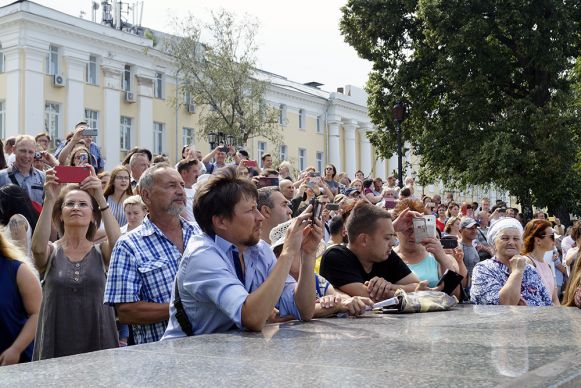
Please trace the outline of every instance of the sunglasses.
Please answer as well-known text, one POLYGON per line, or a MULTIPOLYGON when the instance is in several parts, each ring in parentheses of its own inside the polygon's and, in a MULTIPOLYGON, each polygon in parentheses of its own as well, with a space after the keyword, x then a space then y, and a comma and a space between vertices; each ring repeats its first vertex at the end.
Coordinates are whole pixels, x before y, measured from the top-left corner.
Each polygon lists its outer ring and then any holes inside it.
POLYGON ((555 241, 555 235, 554 233, 552 234, 544 234, 540 236, 543 238, 547 236, 550 236, 551 240, 555 241))

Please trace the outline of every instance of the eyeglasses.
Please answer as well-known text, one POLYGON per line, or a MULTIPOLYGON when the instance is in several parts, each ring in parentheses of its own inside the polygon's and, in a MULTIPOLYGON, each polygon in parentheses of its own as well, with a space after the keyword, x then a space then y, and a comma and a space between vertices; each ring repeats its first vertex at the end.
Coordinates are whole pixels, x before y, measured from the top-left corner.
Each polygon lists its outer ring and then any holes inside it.
POLYGON ((115 180, 125 180, 129 181, 130 179, 130 177, 128 176, 121 176, 117 175, 115 178, 115 180))
POLYGON ((541 235, 541 238, 543 238, 547 236, 549 236, 551 239, 552 240, 554 241, 555 239, 555 234, 553 233, 551 234, 545 234, 541 235))
POLYGON ((90 208, 92 209, 92 206, 87 202, 79 202, 70 201, 63 203, 62 207, 64 208, 71 209, 77 208, 83 210, 90 208))

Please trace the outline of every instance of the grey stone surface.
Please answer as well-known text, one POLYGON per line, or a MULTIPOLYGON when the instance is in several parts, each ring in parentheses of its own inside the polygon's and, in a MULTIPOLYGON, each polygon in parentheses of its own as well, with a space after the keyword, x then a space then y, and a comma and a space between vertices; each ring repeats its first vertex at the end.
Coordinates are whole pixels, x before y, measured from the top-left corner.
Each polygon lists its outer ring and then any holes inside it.
POLYGON ((63 386, 151 387, 162 386, 335 386, 413 386, 418 387, 447 386, 581 386, 581 309, 549 307, 459 306, 455 311, 407 315, 369 315, 359 318, 335 318, 267 326, 262 333, 235 332, 202 336, 92 353, 15 366, 0 368, 0 387, 63 386))

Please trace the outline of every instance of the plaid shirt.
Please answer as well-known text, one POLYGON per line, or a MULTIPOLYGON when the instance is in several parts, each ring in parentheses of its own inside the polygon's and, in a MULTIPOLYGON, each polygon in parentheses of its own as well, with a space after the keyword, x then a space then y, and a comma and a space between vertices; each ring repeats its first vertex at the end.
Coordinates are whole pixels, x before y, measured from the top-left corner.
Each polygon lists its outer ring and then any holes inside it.
MULTIPOLYGON (((177 248, 150 219, 146 218, 141 226, 120 238, 113 249, 104 296, 104 303, 113 304, 142 301, 158 303, 169 303, 171 299, 171 294, 173 283, 182 254, 177 248)), ((137 344, 159 341, 164 334, 168 321, 163 321, 154 324, 132 325, 134 338, 137 344)), ((181 219, 183 234, 184 248, 192 235, 202 233, 197 225, 181 219)))

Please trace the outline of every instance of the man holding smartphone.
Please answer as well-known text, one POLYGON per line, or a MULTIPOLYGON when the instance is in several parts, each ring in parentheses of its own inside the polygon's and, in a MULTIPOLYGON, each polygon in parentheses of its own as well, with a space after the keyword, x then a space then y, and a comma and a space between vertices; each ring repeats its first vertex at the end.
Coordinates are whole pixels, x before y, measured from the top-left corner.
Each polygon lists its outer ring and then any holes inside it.
POLYGON ((100 149, 93 141, 93 136, 96 130, 90 128, 87 122, 81 121, 75 125, 74 133, 70 139, 62 148, 55 151, 55 155, 61 164, 65 164, 66 159, 78 143, 80 142, 84 143, 89 150, 91 155, 90 162, 97 174, 103 171, 105 165, 105 161, 103 157, 100 149), (89 131, 91 132, 84 132, 89 131))

